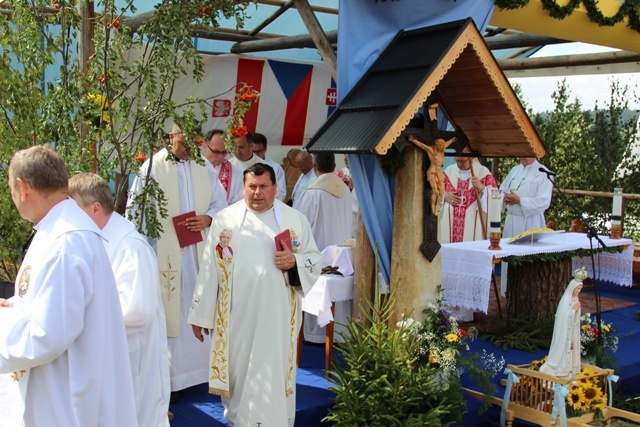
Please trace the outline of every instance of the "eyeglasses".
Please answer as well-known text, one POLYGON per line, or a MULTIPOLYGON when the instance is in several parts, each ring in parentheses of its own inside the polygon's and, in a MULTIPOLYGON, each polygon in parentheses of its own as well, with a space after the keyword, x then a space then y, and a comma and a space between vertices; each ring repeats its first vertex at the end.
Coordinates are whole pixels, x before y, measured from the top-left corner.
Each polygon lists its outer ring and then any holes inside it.
POLYGON ((210 151, 214 154, 219 155, 226 155, 229 153, 225 150, 215 150, 211 148, 208 144, 205 144, 210 151))

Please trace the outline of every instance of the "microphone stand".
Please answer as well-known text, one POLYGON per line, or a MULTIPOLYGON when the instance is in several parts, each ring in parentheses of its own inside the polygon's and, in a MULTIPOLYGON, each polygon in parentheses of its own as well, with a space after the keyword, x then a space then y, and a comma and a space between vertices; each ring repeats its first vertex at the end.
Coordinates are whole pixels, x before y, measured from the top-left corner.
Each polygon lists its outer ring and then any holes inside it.
MULTIPOLYGON (((596 320, 598 335, 598 342, 601 347, 603 346, 603 340, 601 326, 601 313, 599 289, 595 265, 595 260, 593 244, 593 239, 596 239, 602 248, 607 248, 607 246, 599 236, 593 225, 585 217, 569 200, 563 191, 556 185, 555 180, 551 178, 554 174, 547 170, 543 170, 546 174, 547 178, 552 184, 568 207, 573 211, 574 217, 582 220, 585 225, 586 233, 590 241, 590 256, 592 267, 594 291, 594 295, 596 306, 596 320)), ((598 357, 595 363, 599 363, 598 357)))

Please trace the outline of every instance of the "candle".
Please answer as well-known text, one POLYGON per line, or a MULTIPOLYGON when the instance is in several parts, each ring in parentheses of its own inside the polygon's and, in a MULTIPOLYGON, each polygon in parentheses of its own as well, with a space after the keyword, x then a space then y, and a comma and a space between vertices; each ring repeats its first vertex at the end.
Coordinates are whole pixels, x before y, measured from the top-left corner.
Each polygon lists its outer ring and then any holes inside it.
POLYGON ((612 217, 612 221, 621 221, 622 213, 622 188, 614 188, 613 198, 612 217))
POLYGON ((489 200, 489 232, 492 233, 501 232, 501 217, 503 197, 503 193, 498 189, 492 189, 491 194, 489 200))

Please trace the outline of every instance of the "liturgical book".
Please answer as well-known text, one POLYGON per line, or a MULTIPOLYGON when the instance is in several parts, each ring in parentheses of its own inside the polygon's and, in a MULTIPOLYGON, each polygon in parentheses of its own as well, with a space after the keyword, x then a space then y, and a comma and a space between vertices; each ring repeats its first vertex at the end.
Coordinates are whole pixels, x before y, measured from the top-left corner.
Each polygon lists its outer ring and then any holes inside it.
POLYGON ((203 241, 202 233, 199 231, 192 231, 187 228, 187 219, 196 216, 195 211, 192 211, 173 217, 173 221, 177 236, 180 247, 181 248, 194 244, 198 243, 203 241))

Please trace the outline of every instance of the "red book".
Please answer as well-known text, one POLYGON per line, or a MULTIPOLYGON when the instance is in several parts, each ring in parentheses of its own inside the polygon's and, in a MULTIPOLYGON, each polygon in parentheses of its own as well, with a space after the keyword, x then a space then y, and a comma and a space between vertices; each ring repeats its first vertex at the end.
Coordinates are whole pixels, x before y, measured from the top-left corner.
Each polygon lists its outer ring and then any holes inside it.
MULTIPOLYGON (((290 232, 288 228, 275 236, 276 251, 284 251, 286 246, 289 250, 293 252, 292 241, 291 242, 290 232)), ((283 269, 282 271, 287 271, 283 269)))
POLYGON ((192 231, 187 228, 187 219, 196 216, 195 211, 192 211, 173 217, 173 221, 180 247, 181 248, 194 244, 198 243, 203 241, 202 233, 199 231, 192 231))
POLYGON ((289 229, 287 229, 275 236, 276 250, 279 251, 283 251, 286 246, 289 250, 293 252, 293 248, 289 229))

